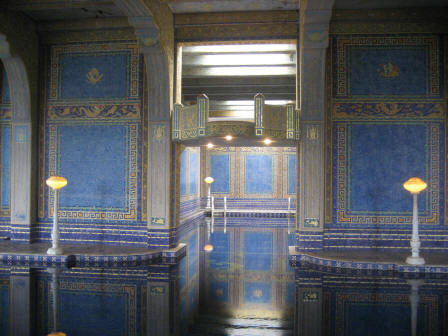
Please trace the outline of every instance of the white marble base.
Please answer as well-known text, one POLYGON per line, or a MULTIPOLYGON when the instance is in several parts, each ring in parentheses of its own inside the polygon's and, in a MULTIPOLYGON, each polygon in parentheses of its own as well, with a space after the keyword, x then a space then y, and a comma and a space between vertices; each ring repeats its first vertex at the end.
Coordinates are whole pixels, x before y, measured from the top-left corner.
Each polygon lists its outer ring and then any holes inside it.
POLYGON ((55 248, 52 247, 48 249, 47 252, 48 255, 62 255, 63 253, 63 249, 59 247, 55 248))
POLYGON ((406 258, 406 263, 412 265, 424 265, 425 263, 425 262, 424 258, 420 257, 416 257, 410 256, 406 258))

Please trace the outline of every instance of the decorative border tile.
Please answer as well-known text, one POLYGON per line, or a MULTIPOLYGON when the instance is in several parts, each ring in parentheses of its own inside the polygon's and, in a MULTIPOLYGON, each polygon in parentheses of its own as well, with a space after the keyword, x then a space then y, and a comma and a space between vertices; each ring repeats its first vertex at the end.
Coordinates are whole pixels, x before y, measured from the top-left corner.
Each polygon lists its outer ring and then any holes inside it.
POLYGON ((297 251, 295 254, 289 254, 288 258, 292 266, 297 267, 304 267, 307 269, 315 269, 321 271, 326 271, 339 273, 349 271, 356 275, 368 274, 371 275, 385 275, 381 272, 387 271, 389 275, 406 273, 423 274, 448 274, 448 266, 436 265, 431 265, 417 266, 404 264, 383 262, 355 261, 344 260, 335 258, 331 259, 297 251))

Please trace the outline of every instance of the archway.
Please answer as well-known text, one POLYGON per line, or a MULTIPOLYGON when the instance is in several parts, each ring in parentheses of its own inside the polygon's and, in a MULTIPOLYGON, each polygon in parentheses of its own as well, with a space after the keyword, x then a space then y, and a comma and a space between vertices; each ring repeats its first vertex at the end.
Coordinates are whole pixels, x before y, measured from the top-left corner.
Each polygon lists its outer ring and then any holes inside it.
POLYGON ((9 87, 9 97, 12 109, 10 125, 11 135, 10 158, 10 213, 11 217, 10 226, 10 239, 18 241, 30 241, 31 221, 31 201, 30 197, 31 187, 31 104, 29 82, 24 63, 20 57, 12 54, 10 44, 5 35, 0 34, 0 57, 7 75, 9 87))

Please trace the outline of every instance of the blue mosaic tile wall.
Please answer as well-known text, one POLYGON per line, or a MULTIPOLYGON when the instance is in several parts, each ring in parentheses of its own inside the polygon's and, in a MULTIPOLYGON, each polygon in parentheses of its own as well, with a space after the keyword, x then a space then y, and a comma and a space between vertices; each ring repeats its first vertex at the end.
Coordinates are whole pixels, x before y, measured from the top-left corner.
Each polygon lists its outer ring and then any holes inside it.
POLYGON ((200 147, 187 147, 181 152, 180 157, 180 207, 179 211, 180 221, 181 226, 183 222, 190 217, 196 215, 200 209, 200 199, 199 195, 200 189, 200 147))
POLYGON ((295 208, 296 188, 296 149, 288 147, 216 147, 207 150, 205 161, 205 176, 212 176, 214 180, 211 189, 212 195, 216 197, 220 203, 223 197, 228 197, 228 207, 247 208, 279 209, 287 207, 287 199, 291 197, 291 207, 295 208))
POLYGON ((67 177, 68 185, 60 191, 59 211, 58 215, 61 226, 61 241, 68 243, 124 244, 143 247, 147 245, 146 213, 146 188, 142 173, 146 171, 147 162, 146 155, 142 148, 146 138, 146 111, 143 105, 143 60, 139 54, 135 41, 83 43, 52 45, 48 47, 46 68, 48 75, 42 127, 45 131, 40 140, 40 155, 38 221, 33 240, 48 241, 53 214, 53 194, 45 184, 45 179, 53 174, 67 177))
POLYGON ((0 62, 0 188, 0 238, 10 237, 10 165, 11 137, 11 128, 10 123, 12 116, 12 105, 10 99, 9 84, 6 71, 1 61, 0 62))
POLYGON ((437 233, 437 238, 422 242, 424 248, 431 249, 448 248, 448 232, 445 227, 445 131, 446 109, 444 98, 443 39, 436 35, 386 35, 370 36, 332 35, 329 59, 333 70, 331 82, 332 91, 329 121, 332 125, 331 149, 332 165, 327 171, 332 182, 327 194, 331 201, 327 202, 325 230, 323 240, 324 247, 339 248, 367 248, 371 247, 388 248, 409 248, 408 242, 403 246, 391 236, 388 242, 378 235, 384 232, 410 237, 412 217, 412 197, 401 185, 411 177, 418 176, 428 183, 428 188, 419 195, 419 217, 422 233, 430 235, 432 230, 437 233), (367 240, 356 240, 357 234, 374 234, 367 240))

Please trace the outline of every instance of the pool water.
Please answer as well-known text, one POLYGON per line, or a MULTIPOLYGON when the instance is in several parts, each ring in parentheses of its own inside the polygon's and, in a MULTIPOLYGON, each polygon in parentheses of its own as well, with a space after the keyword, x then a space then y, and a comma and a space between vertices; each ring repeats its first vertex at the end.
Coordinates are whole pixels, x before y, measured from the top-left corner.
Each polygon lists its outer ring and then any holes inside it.
POLYGON ((81 335, 337 335, 448 335, 448 282, 445 275, 436 276, 382 272, 333 269, 323 269, 316 266, 303 264, 293 268, 288 263, 287 246, 293 244, 294 237, 286 227, 254 227, 250 225, 230 225, 225 228, 218 222, 214 228, 192 227, 182 233, 182 241, 188 245, 186 256, 178 262, 160 263, 138 267, 84 267, 36 268, 0 266, 0 335, 46 335, 54 331, 61 331, 70 336, 81 335), (206 244, 213 245, 213 251, 203 251, 206 244))

